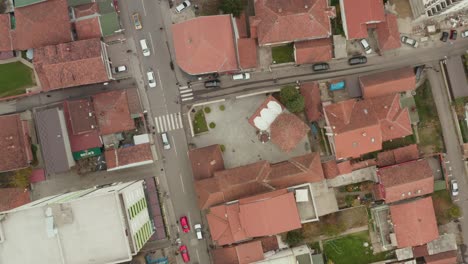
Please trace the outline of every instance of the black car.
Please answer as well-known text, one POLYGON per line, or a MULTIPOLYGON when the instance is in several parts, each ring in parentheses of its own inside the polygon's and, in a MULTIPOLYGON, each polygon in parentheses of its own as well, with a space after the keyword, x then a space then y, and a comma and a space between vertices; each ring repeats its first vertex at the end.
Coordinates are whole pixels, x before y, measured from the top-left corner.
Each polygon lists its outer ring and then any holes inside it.
POLYGON ((312 67, 314 71, 324 71, 329 69, 330 68, 328 63, 326 63, 322 62, 324 63, 319 63, 313 64, 313 66, 312 67))
POLYGON ((220 80, 216 79, 214 80, 210 80, 205 82, 204 85, 205 83, 205 88, 215 88, 219 87, 221 83, 220 80))
POLYGON ((444 31, 443 33, 442 31, 442 37, 441 35, 440 41, 444 42, 448 42, 447 41, 449 37, 449 33, 444 31))
POLYGON ((357 57, 353 57, 348 60, 349 65, 354 65, 363 64, 367 63, 367 57, 363 56, 355 56, 357 57))
POLYGON ((457 36, 458 34, 456 30, 452 29, 450 32, 450 39, 452 40, 456 40, 457 38, 457 36))

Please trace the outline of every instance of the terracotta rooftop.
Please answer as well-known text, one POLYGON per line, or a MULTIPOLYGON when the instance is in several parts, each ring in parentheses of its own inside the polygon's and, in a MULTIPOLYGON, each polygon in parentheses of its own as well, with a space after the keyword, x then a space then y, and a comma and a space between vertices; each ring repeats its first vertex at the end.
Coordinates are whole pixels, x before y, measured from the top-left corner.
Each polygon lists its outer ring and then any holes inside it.
POLYGON ((216 245, 226 245, 256 237, 269 236, 300 228, 301 223, 293 192, 288 192, 284 189, 263 194, 239 200, 237 203, 212 207, 207 215, 207 219, 212 239, 216 245))
POLYGON ((419 152, 417 144, 412 144, 407 146, 395 149, 382 152, 379 152, 377 156, 377 166, 379 167, 383 167, 397 164, 418 159, 419 157, 419 152))
POLYGON ((132 146, 115 149, 109 149, 105 151, 105 158, 107 166, 107 170, 115 169, 120 167, 124 167, 132 164, 152 161, 153 158, 149 142, 144 144, 141 144, 132 146))
POLYGON ((363 95, 364 98, 371 98, 380 96, 389 95, 396 93, 407 91, 414 90, 416 86, 416 78, 412 68, 410 67, 405 67, 394 70, 386 71, 378 73, 362 76, 359 77, 359 80, 363 95))
POLYGON ((397 242, 399 248, 418 246, 425 244, 435 239, 439 236, 433 204, 431 196, 430 197, 414 200, 402 204, 390 206, 391 217, 397 242))
POLYGON ((14 114, 12 115, 8 115, 0 116, 0 124, 2 124, 2 128, 0 131, 0 148, 3 150, 0 155, 0 172, 6 171, 10 171, 28 167, 31 161, 33 160, 30 139, 29 130, 27 121, 22 121, 19 114, 14 114))
POLYGON ((74 22, 74 26, 79 40, 91 39, 96 38, 100 38, 102 33, 101 32, 101 27, 99 23, 99 18, 97 17, 81 20, 74 22))
POLYGON ((90 16, 99 12, 99 8, 98 3, 94 2, 95 3, 81 4, 83 5, 74 6, 73 8, 75 15, 76 18, 82 18, 80 17, 90 16))
POLYGON ((380 150, 382 147, 382 142, 411 135, 412 131, 408 109, 406 108, 401 108, 398 94, 385 96, 362 100, 351 99, 337 103, 324 106, 324 113, 326 117, 327 124, 334 134, 333 138, 336 158, 339 159, 351 157, 356 158, 363 154, 380 150))
POLYGON ((390 203, 402 200, 421 196, 432 193, 434 190, 434 179, 432 170, 427 160, 421 158, 420 160, 412 161, 382 168, 377 171, 377 173, 379 180, 379 190, 382 194, 382 196, 386 203, 390 203))
POLYGON ((89 84, 106 82, 110 79, 107 74, 105 62, 102 57, 102 44, 100 39, 90 39, 39 48, 34 50, 34 66, 41 82, 42 89, 46 91, 89 84))
POLYGON ((280 1, 282 0, 256 0, 254 4, 256 16, 250 18, 251 33, 253 30, 258 38, 258 42, 260 46, 269 44, 290 42, 315 39, 329 37, 332 33, 330 19, 336 16, 334 7, 328 6, 328 1, 324 0, 280 1))
POLYGON ((320 90, 317 82, 309 82, 307 83, 301 83, 300 88, 300 93, 303 95, 305 103, 305 111, 307 118, 309 122, 314 122, 318 120, 323 116, 322 111, 322 106, 320 96, 320 90))
POLYGON ((281 150, 285 152, 289 152, 296 148, 296 147, 307 135, 310 129, 300 118, 293 114, 289 113, 282 113, 274 120, 270 127, 271 142, 277 145, 281 150))
POLYGON ((396 15, 390 13, 385 15, 385 21, 381 23, 378 23, 376 29, 378 44, 381 51, 385 51, 399 48, 401 47, 400 34, 398 27, 396 15))
POLYGON ((252 69, 257 67, 257 45, 255 39, 247 38, 242 38, 238 39, 238 49, 240 65, 240 68, 245 70, 246 69, 252 69))
POLYGON ((332 179, 336 177, 341 175, 350 173, 352 172, 352 168, 351 164, 349 160, 343 162, 337 163, 336 160, 332 160, 322 163, 323 170, 325 178, 328 179, 332 179))
POLYGON ((332 42, 331 38, 322 38, 324 39, 319 39, 307 41, 295 42, 295 58, 296 64, 310 64, 319 62, 323 62, 330 61, 333 56, 332 42))
POLYGON ((381 0, 342 0, 340 6, 343 19, 343 25, 347 39, 351 39, 368 38, 367 28, 368 30, 368 24, 371 24, 381 22, 385 20, 385 17, 383 3, 381 0))
POLYGON ((270 236, 268 237, 264 237, 256 239, 257 241, 261 241, 263 252, 265 253, 269 251, 275 251, 279 249, 279 247, 278 240, 276 236, 270 236))
POLYGON ((0 35, 2 36, 0 39, 0 51, 10 51, 14 49, 12 39, 10 28, 11 28, 10 15, 8 14, 0 14, 0 35))
POLYGON ((216 144, 217 145, 213 145, 201 148, 193 149, 189 150, 188 155, 191 162, 193 176, 195 181, 213 177, 214 172, 224 170, 224 162, 220 145, 216 144))
POLYGON ((238 70, 236 51, 232 21, 230 15, 218 15, 214 16, 203 16, 172 25, 173 39, 177 63, 185 72, 192 75, 196 75, 219 72, 220 73, 238 70))
POLYGON ((132 117, 135 118, 135 116, 139 116, 141 117, 144 111, 141 105, 138 89, 139 88, 128 88, 130 89, 126 89, 127 99, 128 103, 129 111, 132 117))
POLYGON ((93 100, 94 108, 96 115, 98 123, 100 133, 103 135, 111 134, 126 131, 131 130, 135 128, 134 120, 131 118, 125 89, 118 91, 113 91, 104 93, 100 93, 92 96, 93 100))
POLYGON ((235 168, 215 172, 213 177, 195 182, 195 188, 197 195, 200 208, 205 209, 215 205, 262 193, 281 188, 286 188, 292 186, 309 182, 318 182, 324 179, 323 173, 320 161, 320 156, 316 153, 311 153, 301 156, 295 157, 287 161, 271 164, 266 161, 261 161, 251 164, 235 168))
POLYGON ((262 247, 262 243, 259 241, 255 241, 253 242, 245 243, 241 244, 231 247, 219 248, 212 250, 213 262, 215 264, 248 264, 257 261, 263 260, 264 258, 262 247))
POLYGON ((429 255, 428 248, 427 249, 427 244, 424 244, 420 246, 416 246, 412 248, 413 253, 413 257, 416 258, 425 256, 429 255))
POLYGON ((0 212, 7 211, 31 202, 30 193, 28 189, 18 188, 0 188, 0 212))
POLYGON ((445 252, 433 255, 423 257, 426 262, 426 264, 457 264, 457 251, 447 251, 449 252, 445 252))
POLYGON ((245 12, 246 11, 242 11, 240 17, 236 18, 236 17, 234 18, 235 20, 239 36, 239 38, 248 38, 247 25, 247 18, 245 12))

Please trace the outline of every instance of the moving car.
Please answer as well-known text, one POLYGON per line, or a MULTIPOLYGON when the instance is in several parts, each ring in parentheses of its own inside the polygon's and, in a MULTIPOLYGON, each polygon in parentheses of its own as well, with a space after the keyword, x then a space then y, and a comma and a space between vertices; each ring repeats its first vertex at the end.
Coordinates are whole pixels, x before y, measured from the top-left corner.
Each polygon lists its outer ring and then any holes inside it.
POLYGON ((349 65, 354 65, 363 64, 367 63, 367 58, 364 56, 355 56, 357 57, 353 57, 348 60, 349 65))
POLYGON ((250 79, 250 73, 242 73, 238 74, 232 75, 232 79, 235 80, 246 80, 250 79))
POLYGON ((140 17, 139 13, 136 12, 132 14, 132 18, 134 26, 136 30, 141 30, 142 28, 141 20, 140 17))
POLYGON ((152 69, 149 69, 147 73, 147 75, 149 87, 153 88, 156 87, 156 83, 154 73, 152 69))
POLYGON ((176 12, 179 13, 183 10, 186 9, 186 8, 191 6, 191 4, 189 0, 185 0, 185 1, 181 3, 181 4, 176 7, 176 12))
POLYGON ((168 138, 168 134, 165 132, 164 131, 161 135, 161 138, 163 143, 163 147, 165 150, 169 150, 171 148, 170 143, 168 138))
POLYGON ((466 30, 461 33, 461 37, 464 38, 468 37, 468 30, 466 30))
POLYGON ((361 38, 360 43, 362 46, 366 54, 368 54, 372 53, 372 49, 369 44, 367 40, 368 39, 362 39, 361 38))
POLYGON ((401 38, 401 42, 405 44, 413 47, 416 48, 418 47, 419 43, 415 40, 406 36, 402 36, 401 38))
POLYGON ((122 65, 114 68, 114 72, 117 73, 125 72, 127 71, 127 67, 124 65, 122 65))
POLYGON ((459 193, 458 184, 456 180, 451 180, 450 183, 450 185, 452 196, 458 196, 459 193))
POLYGON ((442 31, 442 37, 441 35, 440 41, 445 42, 448 40, 449 34, 449 33, 444 31, 443 33, 442 31))
POLYGON ((188 233, 190 231, 190 227, 188 222, 188 218, 186 216, 182 216, 181 218, 180 216, 180 224, 184 233, 188 233))
POLYGON ((313 64, 312 69, 315 71, 324 71, 329 69, 330 68, 328 63, 322 62, 323 63, 319 63, 313 64))
POLYGON ((205 88, 215 88, 219 87, 221 82, 219 81, 221 80, 216 79, 214 80, 206 81, 205 84, 205 88))
POLYGON ((149 48, 148 48, 146 39, 141 39, 140 41, 140 45, 144 56, 150 56, 151 54, 149 48))
POLYGON ((201 224, 195 224, 194 227, 196 233, 197 239, 201 240, 202 239, 203 239, 202 231, 202 227, 201 224))
POLYGON ((189 262, 190 260, 190 258, 187 247, 186 245, 181 245, 179 248, 180 253, 182 258, 185 263, 189 262))
POLYGON ((453 28, 450 32, 450 39, 452 40, 456 40, 457 38, 458 32, 454 29, 453 28))

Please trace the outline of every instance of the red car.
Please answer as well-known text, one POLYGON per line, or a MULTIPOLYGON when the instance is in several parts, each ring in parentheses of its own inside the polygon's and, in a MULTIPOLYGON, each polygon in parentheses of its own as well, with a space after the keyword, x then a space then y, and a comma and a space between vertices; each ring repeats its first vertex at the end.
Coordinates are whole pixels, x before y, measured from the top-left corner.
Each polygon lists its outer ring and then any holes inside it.
POLYGON ((180 219, 180 224, 184 233, 188 233, 190 230, 190 226, 188 222, 188 218, 186 216, 182 216, 180 219))
POLYGON ((189 262, 190 260, 190 258, 187 247, 186 245, 181 245, 179 248, 180 253, 182 258, 185 263, 189 262))

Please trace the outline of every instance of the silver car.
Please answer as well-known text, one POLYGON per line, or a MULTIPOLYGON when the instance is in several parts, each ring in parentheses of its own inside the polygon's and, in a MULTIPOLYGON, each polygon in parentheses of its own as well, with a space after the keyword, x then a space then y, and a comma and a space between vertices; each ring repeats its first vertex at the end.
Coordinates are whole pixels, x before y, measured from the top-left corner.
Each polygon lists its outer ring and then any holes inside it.
POLYGON ((188 7, 192 6, 191 5, 190 1, 188 0, 186 0, 176 7, 176 12, 179 13, 188 7))

